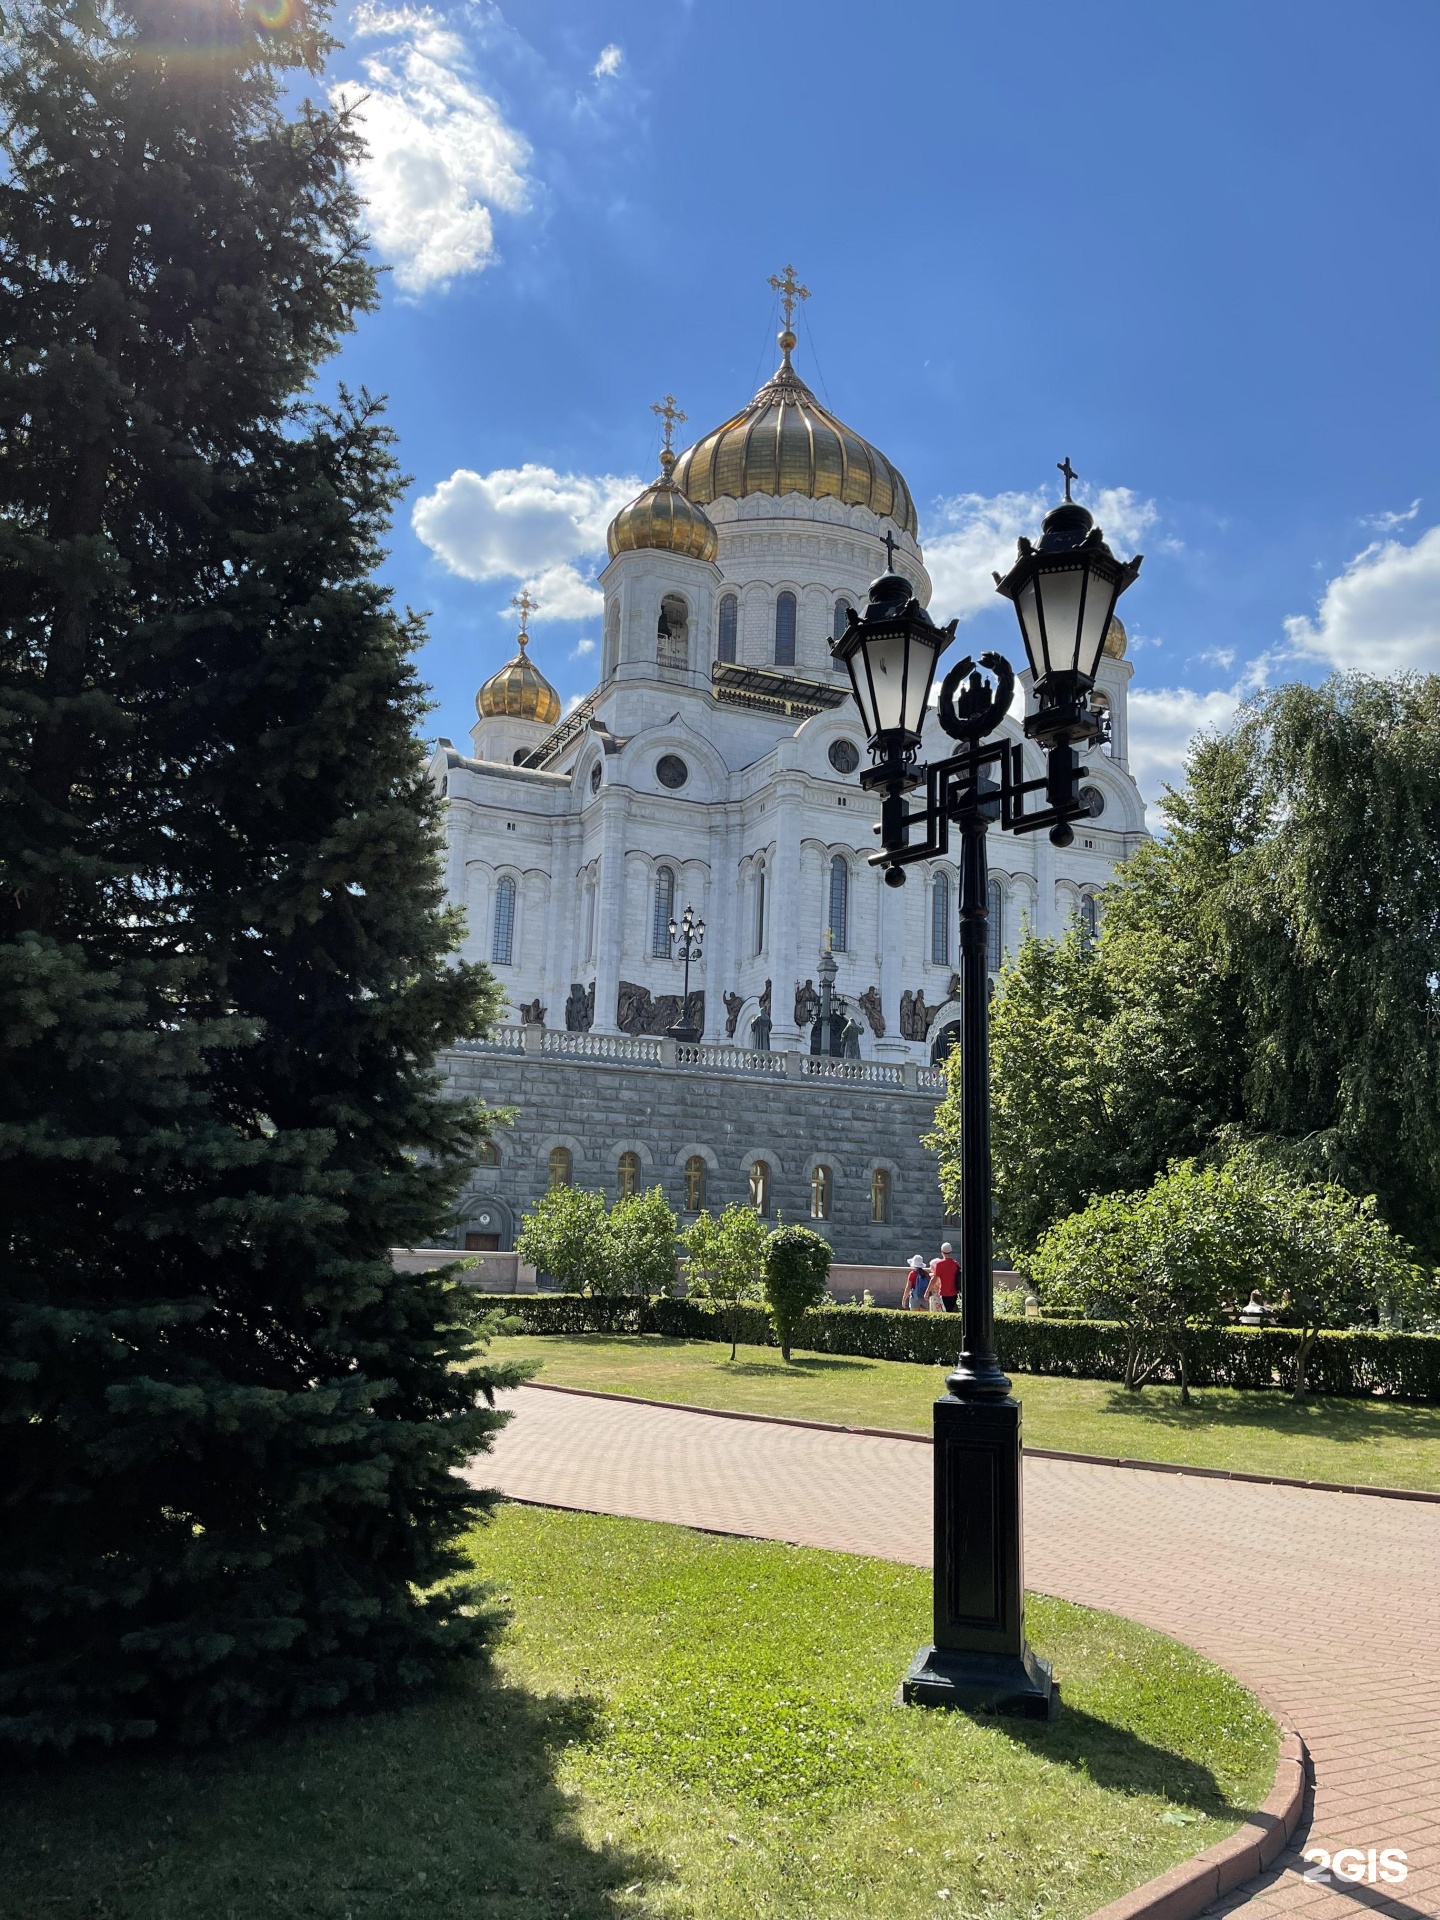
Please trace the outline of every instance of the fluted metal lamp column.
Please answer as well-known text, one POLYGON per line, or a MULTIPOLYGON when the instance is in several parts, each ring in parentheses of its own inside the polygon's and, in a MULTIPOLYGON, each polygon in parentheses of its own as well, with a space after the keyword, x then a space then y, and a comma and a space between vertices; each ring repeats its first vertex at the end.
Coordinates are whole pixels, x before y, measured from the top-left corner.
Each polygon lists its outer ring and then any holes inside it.
POLYGON ((873 583, 864 616, 854 611, 831 651, 849 672, 873 761, 861 784, 882 793, 881 852, 871 856, 891 885, 903 885, 906 865, 947 854, 952 826, 960 834, 961 1082, 961 1353, 934 1410, 934 1641, 919 1651, 900 1687, 906 1703, 1047 1716, 1059 1699, 1050 1669, 1027 1645, 1024 1629, 1021 1410, 995 1354, 991 1222, 992 1170, 989 1132, 987 835, 992 825, 1019 834, 1047 828, 1058 846, 1073 840, 1072 820, 1083 814, 1077 751, 1100 738, 1100 723, 1089 702, 1109 616, 1141 563, 1116 561, 1087 510, 1069 496, 1074 473, 1065 459, 1065 500, 1047 515, 1039 543, 1021 540, 1016 565, 996 588, 1016 603, 1037 702, 1022 730, 1045 757, 1044 774, 1027 779, 1023 742, 994 736, 1014 697, 1014 671, 996 652, 962 660, 945 675, 938 701, 938 723, 961 747, 951 758, 921 764, 918 752, 936 665, 956 627, 937 628, 894 566, 873 583), (906 795, 924 785, 924 805, 909 806, 906 795))

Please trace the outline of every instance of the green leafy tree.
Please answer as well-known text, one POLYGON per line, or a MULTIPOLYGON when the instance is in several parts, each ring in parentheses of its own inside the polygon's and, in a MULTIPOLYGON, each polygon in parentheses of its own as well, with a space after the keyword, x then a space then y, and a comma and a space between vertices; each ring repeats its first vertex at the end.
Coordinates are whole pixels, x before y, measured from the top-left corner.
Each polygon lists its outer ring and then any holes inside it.
POLYGON ((763 1250, 764 1294, 773 1319, 784 1362, 790 1364, 793 1336, 804 1315, 828 1300, 827 1283, 833 1255, 829 1242, 822 1235, 802 1226, 780 1226, 768 1235, 763 1250))
POLYGON ((679 1220, 665 1198, 663 1190, 659 1185, 647 1191, 620 1198, 611 1209, 609 1224, 611 1236, 613 1268, 618 1286, 627 1293, 665 1295, 674 1287, 679 1220))
POLYGON ((486 974, 453 959, 457 925, 443 910, 437 808, 416 756, 424 700, 412 666, 419 625, 397 614, 374 574, 400 480, 371 402, 306 403, 312 374, 375 295, 345 169, 358 147, 347 118, 281 99, 324 61, 323 9, 310 4, 274 30, 239 0, 15 0, 1 6, 0 373, 0 1471, 8 1501, 0 1587, 0 1739, 39 1746, 172 1733, 191 1740, 413 1686, 483 1639, 488 1622, 461 1581, 460 1537, 488 1503, 455 1472, 501 1421, 485 1403, 517 1370, 457 1364, 477 1356, 474 1296, 441 1275, 394 1273, 386 1250, 438 1235, 474 1154, 484 1118, 441 1094, 436 1048, 482 1030, 495 1005, 486 974))
POLYGON ((768 1230, 751 1206, 735 1202, 716 1217, 703 1209, 683 1236, 688 1255, 687 1288, 690 1297, 715 1301, 732 1336, 731 1360, 736 1357, 740 1310, 747 1305, 759 1305, 763 1299, 764 1253, 768 1230))
MULTIPOLYGON (((1255 697, 1225 734, 1202 737, 1191 750, 1184 789, 1161 802, 1166 833, 1127 861, 1106 893, 1103 931, 1092 947, 1031 941, 1002 976, 993 1011, 996 1184, 999 1234, 1019 1254, 1091 1193, 1126 1190, 1151 1179, 1174 1158, 1224 1155, 1246 1141, 1303 1179, 1375 1196, 1380 1217, 1432 1259, 1440 1252, 1440 865, 1434 858, 1433 820, 1440 816, 1440 678, 1337 676, 1318 688, 1291 685, 1255 697)), ((948 1194, 958 1183, 958 1101, 943 1106, 936 1132, 948 1194)))
POLYGON ((607 1295, 623 1291, 616 1276, 611 1222, 603 1194, 564 1185, 548 1190, 522 1219, 516 1245, 521 1259, 555 1280, 566 1291, 607 1295))

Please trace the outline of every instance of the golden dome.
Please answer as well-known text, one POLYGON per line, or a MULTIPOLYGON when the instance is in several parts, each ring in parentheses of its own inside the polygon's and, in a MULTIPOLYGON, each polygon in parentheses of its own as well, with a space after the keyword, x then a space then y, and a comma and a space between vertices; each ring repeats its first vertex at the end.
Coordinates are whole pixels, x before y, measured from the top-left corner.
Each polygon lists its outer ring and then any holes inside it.
POLYGON ((1126 629, 1117 614, 1112 613, 1106 631, 1103 643, 1103 651, 1105 655, 1117 659, 1125 657, 1128 640, 1126 629))
POLYGON ((531 721, 548 727, 557 723, 561 716, 561 701, 556 691, 529 659, 526 651, 529 639, 526 624, 529 612, 535 608, 526 591, 512 603, 521 606, 521 625, 518 637, 519 651, 482 685, 476 697, 477 712, 481 718, 504 717, 531 721))
POLYGON ((720 497, 794 493, 864 506, 914 536, 918 528, 914 506, 906 481, 885 456, 822 407, 790 365, 795 336, 787 326, 778 337, 784 356, 781 368, 742 411, 684 451, 674 470, 674 481, 690 500, 702 506, 720 497))
POLYGON ((607 532, 607 547, 611 558, 624 551, 657 549, 707 562, 714 561, 718 550, 718 535, 709 517, 682 492, 671 477, 677 459, 668 447, 661 453, 662 476, 615 516, 607 532))

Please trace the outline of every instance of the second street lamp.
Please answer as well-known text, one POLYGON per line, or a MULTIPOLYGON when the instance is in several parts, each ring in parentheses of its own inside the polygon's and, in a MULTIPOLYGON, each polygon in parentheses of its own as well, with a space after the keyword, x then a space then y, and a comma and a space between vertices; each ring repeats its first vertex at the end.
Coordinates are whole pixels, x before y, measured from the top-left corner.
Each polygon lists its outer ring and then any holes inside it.
POLYGON ((1017 835, 1046 829, 1057 846, 1073 841, 1072 820, 1085 814, 1076 745, 1096 742, 1102 729, 1088 702, 1115 599, 1135 578, 1141 560, 1117 561, 1085 508, 1069 497, 1074 473, 1065 459, 1065 500, 1047 514, 1039 543, 1021 540, 1016 565, 996 588, 1017 605, 1037 705, 1022 730, 1045 754, 1044 775, 1026 779, 1024 743, 994 737, 1014 698, 1014 671, 997 652, 964 659, 945 675, 938 701, 938 722, 960 749, 942 761, 919 763, 921 733, 937 660, 955 636, 955 623, 938 628, 894 567, 873 583, 863 617, 854 611, 832 651, 848 670, 873 761, 861 784, 882 793, 881 851, 871 856, 890 885, 904 885, 906 865, 947 854, 952 827, 960 834, 961 1124, 961 1353, 934 1410, 934 1643, 920 1650, 901 1684, 906 1702, 1046 1715, 1055 1697, 1050 1669, 1028 1648, 1024 1632, 1020 1409, 994 1348, 991 1150, 989 1134, 987 834, 993 823, 1017 835), (905 796, 924 785, 924 805, 910 806, 905 796))
POLYGON ((705 922, 695 918, 692 907, 687 904, 678 927, 673 917, 669 922, 667 930, 672 947, 679 940, 677 956, 684 964, 684 982, 680 1016, 667 1030, 668 1037, 684 1043, 692 1043, 700 1039, 700 1029, 691 1018, 689 980, 691 962, 701 959, 705 922))

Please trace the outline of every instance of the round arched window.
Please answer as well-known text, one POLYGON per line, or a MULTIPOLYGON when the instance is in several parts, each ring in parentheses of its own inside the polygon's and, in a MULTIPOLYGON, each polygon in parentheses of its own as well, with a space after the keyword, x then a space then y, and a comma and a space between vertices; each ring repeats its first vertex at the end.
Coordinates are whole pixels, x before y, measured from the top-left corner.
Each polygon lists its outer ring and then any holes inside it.
POLYGON ((841 738, 832 742, 828 750, 828 758, 832 768, 842 775, 848 775, 854 772, 859 763, 859 751, 855 744, 848 739, 841 738))
POLYGON ((673 754, 665 754, 658 760, 656 768, 656 776, 662 786, 672 790, 678 790, 688 782, 688 766, 680 756, 673 754))

